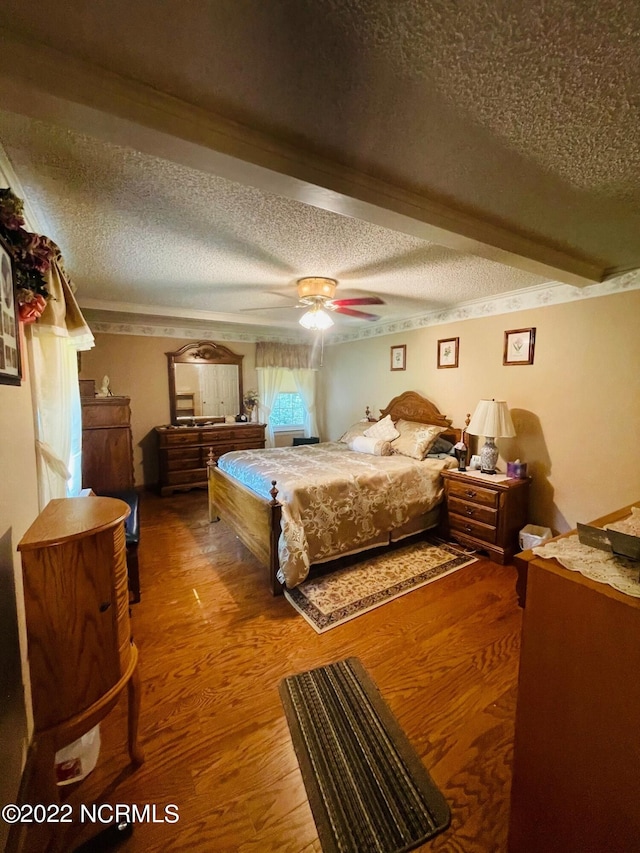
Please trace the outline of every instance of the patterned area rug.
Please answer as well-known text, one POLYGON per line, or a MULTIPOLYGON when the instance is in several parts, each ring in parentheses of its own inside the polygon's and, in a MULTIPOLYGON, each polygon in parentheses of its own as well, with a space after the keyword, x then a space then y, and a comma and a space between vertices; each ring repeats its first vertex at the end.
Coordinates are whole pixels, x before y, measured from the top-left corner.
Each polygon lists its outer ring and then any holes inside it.
POLYGON ((285 590, 285 597, 318 633, 322 633, 454 571, 477 560, 449 543, 422 540, 416 544, 398 546, 394 549, 356 563, 348 567, 337 569, 320 577, 309 579, 292 590, 285 590))
POLYGON ((414 849, 449 825, 450 813, 448 805, 358 659, 351 658, 284 679, 280 685, 280 693, 321 844, 324 853, 397 853, 414 849))

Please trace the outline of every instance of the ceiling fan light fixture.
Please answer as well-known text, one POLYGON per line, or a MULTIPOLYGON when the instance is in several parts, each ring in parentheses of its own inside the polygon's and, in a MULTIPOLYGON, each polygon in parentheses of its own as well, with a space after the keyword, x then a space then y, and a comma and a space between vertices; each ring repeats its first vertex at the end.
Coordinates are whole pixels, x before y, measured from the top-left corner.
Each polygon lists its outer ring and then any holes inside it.
POLYGON ((316 331, 321 331, 329 328, 335 324, 329 314, 318 305, 316 305, 301 316, 299 320, 300 325, 309 330, 316 331))
POLYGON ((302 299, 312 297, 322 297, 328 299, 333 299, 337 285, 337 280, 325 277, 305 277, 298 280, 297 288, 299 297, 302 299))

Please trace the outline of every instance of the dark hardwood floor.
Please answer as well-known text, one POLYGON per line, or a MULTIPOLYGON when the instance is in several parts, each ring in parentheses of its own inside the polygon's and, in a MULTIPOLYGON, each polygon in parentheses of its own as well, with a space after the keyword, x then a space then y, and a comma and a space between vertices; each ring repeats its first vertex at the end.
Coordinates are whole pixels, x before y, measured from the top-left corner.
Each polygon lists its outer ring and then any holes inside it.
MULTIPOLYGON (((268 591, 266 573, 223 523, 208 524, 206 493, 197 491, 165 498, 146 493, 142 498, 140 560, 142 599, 132 610, 133 633, 139 649, 143 694, 140 731, 147 762, 135 770, 129 765, 126 748, 126 707, 123 701, 101 725, 102 747, 99 764, 89 778, 65 793, 69 803, 155 804, 158 821, 169 803, 179 807, 178 823, 138 823, 131 837, 117 848, 124 853, 166 851, 238 851, 242 853, 308 853, 321 850, 276 687, 284 676, 348 656, 359 656, 453 809, 451 828, 420 849, 453 853, 501 853, 506 843, 521 615, 515 596, 515 569, 482 560, 320 636, 316 634, 282 597, 274 599, 268 591)), ((67 851, 94 832, 96 826, 75 827, 65 840, 67 851)))

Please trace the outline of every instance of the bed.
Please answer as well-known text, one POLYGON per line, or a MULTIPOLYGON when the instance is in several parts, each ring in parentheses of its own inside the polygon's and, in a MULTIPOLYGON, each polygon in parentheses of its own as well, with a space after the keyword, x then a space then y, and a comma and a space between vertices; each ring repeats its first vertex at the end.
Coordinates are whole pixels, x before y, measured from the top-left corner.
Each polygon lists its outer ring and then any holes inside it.
MULTIPOLYGON (((444 455, 420 460, 403 455, 379 456, 354 451, 343 441, 293 447, 234 451, 208 463, 209 521, 224 520, 259 561, 268 568, 270 589, 275 596, 303 581, 312 567, 342 556, 389 544, 437 525, 443 494, 441 471, 457 464, 453 457, 444 455)), ((388 415, 394 423, 398 420, 441 428, 440 437, 455 443, 462 438, 463 430, 451 426, 451 422, 428 400, 415 392, 405 392, 380 411, 380 421, 388 415)))

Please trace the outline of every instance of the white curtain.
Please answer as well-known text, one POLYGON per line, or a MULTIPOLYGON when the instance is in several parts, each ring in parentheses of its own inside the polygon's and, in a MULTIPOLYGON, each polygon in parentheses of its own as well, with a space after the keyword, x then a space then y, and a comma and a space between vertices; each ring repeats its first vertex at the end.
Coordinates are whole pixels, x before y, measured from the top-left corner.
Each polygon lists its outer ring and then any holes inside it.
POLYGON ((267 424, 266 435, 266 447, 275 447, 275 441, 273 427, 270 422, 270 418, 272 410, 283 383, 285 376, 285 368, 275 367, 257 368, 258 384, 258 393, 259 403, 258 407, 259 415, 259 419, 267 424))
POLYGON ((42 510, 51 499, 79 495, 82 487, 81 465, 82 428, 78 376, 77 351, 90 349, 94 344, 93 337, 82 316, 62 266, 54 262, 47 276, 47 287, 53 295, 40 319, 30 327, 28 350, 32 380, 32 391, 35 422, 39 501, 42 510))
POLYGON ((33 333, 29 348, 35 416, 39 502, 42 509, 52 498, 60 498, 79 494, 81 486, 81 418, 77 366, 77 353, 67 339, 54 335, 33 333))
POLYGON ((294 369, 290 370, 295 382, 296 388, 302 399, 305 409, 305 436, 317 436, 318 432, 316 416, 316 371, 311 369, 294 369))

